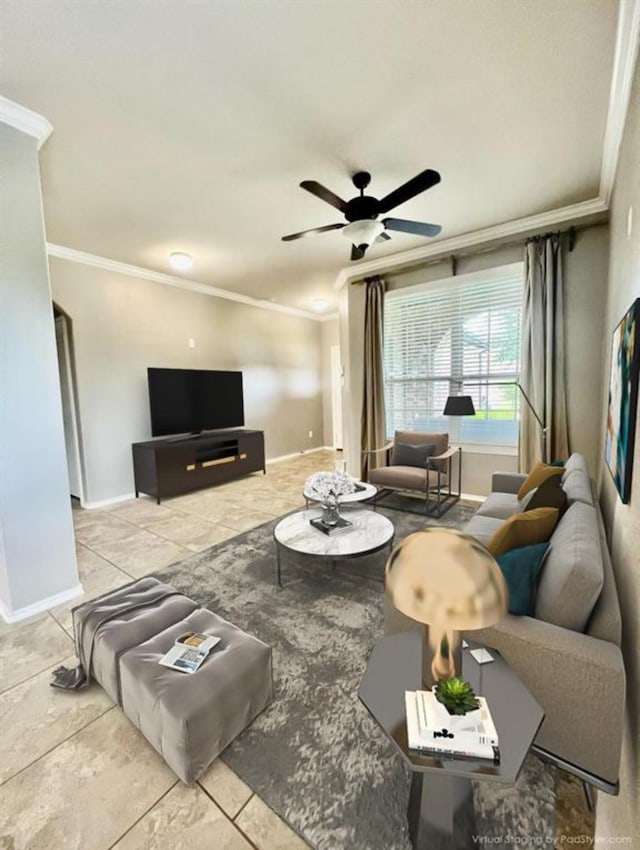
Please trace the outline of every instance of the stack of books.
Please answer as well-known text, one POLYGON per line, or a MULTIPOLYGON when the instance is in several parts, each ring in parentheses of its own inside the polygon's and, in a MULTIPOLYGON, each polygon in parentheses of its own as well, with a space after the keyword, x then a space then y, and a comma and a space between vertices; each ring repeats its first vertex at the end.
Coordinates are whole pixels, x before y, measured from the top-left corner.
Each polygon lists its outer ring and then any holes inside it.
POLYGON ((454 758, 489 760, 497 765, 500 761, 499 743, 498 735, 485 698, 478 696, 479 708, 464 715, 450 715, 444 705, 439 702, 432 691, 405 691, 405 697, 408 743, 410 749, 422 754, 433 755, 443 755, 454 758))

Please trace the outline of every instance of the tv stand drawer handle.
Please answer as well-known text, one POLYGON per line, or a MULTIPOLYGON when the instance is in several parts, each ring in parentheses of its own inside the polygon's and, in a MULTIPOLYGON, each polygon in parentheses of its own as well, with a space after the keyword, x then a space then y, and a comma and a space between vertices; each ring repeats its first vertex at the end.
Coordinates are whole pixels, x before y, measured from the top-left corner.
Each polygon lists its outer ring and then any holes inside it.
POLYGON ((238 456, 240 460, 242 460, 247 459, 247 455, 246 453, 242 453, 238 456))
POLYGON ((196 465, 194 464, 188 464, 190 465, 186 465, 186 471, 193 471, 196 469, 196 465))
POLYGON ((230 463, 235 461, 235 456, 230 456, 232 457, 228 457, 206 461, 202 462, 201 467, 204 468, 210 467, 216 465, 230 463))

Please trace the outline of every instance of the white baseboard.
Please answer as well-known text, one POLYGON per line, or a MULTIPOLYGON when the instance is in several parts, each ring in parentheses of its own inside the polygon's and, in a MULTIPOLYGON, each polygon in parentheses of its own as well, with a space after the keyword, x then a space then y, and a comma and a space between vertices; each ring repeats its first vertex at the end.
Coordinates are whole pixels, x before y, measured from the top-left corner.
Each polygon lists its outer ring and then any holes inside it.
POLYGON ((317 447, 284 455, 266 459, 266 464, 276 463, 292 459, 303 455, 323 451, 334 451, 333 447, 329 446, 320 446, 317 447))
POLYGON ((483 503, 487 497, 479 495, 473 494, 461 493, 460 499, 462 499, 479 503, 483 503))
POLYGON ((11 611, 10 611, 0 599, 0 615, 5 622, 11 624, 27 619, 73 599, 82 595, 84 591, 82 584, 78 583, 77 585, 65 591, 51 596, 30 605, 11 611))
MULTIPOLYGON (((81 508, 89 510, 95 510, 107 507, 122 502, 134 500, 136 498, 135 493, 129 493, 102 500, 94 501, 86 501, 80 500, 81 508)), ((266 464, 270 464, 292 459, 307 454, 322 451, 334 451, 333 447, 329 446, 321 446, 276 457, 266 459, 266 464)))
POLYGON ((102 500, 94 501, 81 501, 80 504, 83 509, 94 510, 99 509, 122 502, 134 500, 136 498, 135 493, 130 493, 102 500))

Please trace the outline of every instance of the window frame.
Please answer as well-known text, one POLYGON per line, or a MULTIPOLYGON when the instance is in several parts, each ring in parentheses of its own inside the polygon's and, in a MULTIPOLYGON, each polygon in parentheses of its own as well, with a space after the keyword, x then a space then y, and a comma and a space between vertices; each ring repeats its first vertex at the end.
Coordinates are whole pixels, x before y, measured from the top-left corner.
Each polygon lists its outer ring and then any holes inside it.
MULTIPOLYGON (((477 282, 483 282, 487 283, 509 279, 519 275, 522 281, 522 292, 524 296, 524 261, 518 261, 486 269, 453 276, 449 276, 408 286, 388 289, 385 294, 385 307, 388 299, 393 300, 400 297, 432 291, 463 286, 477 282)), ((481 443, 459 442, 454 445, 461 445, 465 451, 472 453, 489 454, 518 455, 518 444, 487 444, 481 443)), ((447 375, 435 377, 431 380, 442 382, 449 380, 452 388, 452 392, 456 392, 455 381, 462 376, 447 375)), ((519 379, 519 374, 503 375, 505 383, 514 382, 519 379)), ((467 383, 473 383, 473 376, 469 376, 467 383)), ((478 385, 482 383, 482 379, 475 379, 478 385)), ((382 378, 386 389, 386 376, 382 378)), ((393 433, 387 437, 392 440, 393 433)), ((492 380, 501 380, 498 376, 492 380)))

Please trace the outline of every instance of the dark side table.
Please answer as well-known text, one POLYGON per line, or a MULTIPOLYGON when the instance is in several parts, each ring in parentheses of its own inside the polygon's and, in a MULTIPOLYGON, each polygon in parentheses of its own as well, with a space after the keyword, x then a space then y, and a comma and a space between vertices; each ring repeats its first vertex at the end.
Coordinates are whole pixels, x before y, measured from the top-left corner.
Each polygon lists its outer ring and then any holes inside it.
POLYGON ((408 749, 404 694, 406 690, 421 690, 421 665, 422 631, 414 630, 382 638, 375 643, 359 690, 359 698, 377 723, 387 735, 411 769, 411 785, 408 809, 409 833, 414 850, 466 850, 474 846, 475 821, 471 780, 511 783, 515 781, 544 717, 543 710, 512 670, 495 650, 489 650, 495 661, 480 666, 467 650, 463 648, 463 678, 471 684, 477 694, 486 697, 498 733, 501 762, 497 765, 487 761, 451 759, 421 755, 408 749))

